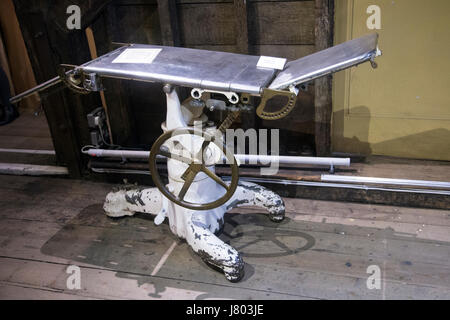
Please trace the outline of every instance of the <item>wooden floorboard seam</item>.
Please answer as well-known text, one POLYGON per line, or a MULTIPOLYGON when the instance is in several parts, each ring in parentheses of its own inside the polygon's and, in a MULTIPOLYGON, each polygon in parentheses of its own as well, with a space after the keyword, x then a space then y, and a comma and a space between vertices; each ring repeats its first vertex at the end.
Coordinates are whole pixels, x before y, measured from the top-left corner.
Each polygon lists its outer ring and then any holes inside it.
POLYGON ((98 300, 111 300, 110 298, 95 296, 84 294, 82 292, 78 293, 73 293, 72 291, 43 287, 31 285, 24 283, 5 281, 0 281, 0 285, 3 285, 17 287, 25 289, 29 289, 43 291, 73 296, 76 297, 81 297, 93 299, 98 300))
MULTIPOLYGON (((425 221, 409 222, 411 221, 404 221, 397 219, 393 220, 387 219, 379 219, 375 218, 359 217, 355 214, 350 216, 350 215, 343 217, 335 215, 330 215, 310 213, 300 213, 292 211, 287 211, 286 216, 290 218, 295 217, 299 217, 300 219, 296 219, 296 221, 301 221, 310 222, 309 220, 305 220, 300 217, 311 217, 318 216, 326 218, 350 219, 362 221, 373 222, 377 223, 380 222, 395 224, 406 225, 421 225, 425 222, 426 226, 430 226, 446 228, 450 229, 450 225, 446 225, 435 223, 430 223, 425 221)), ((237 210, 235 210, 227 214, 233 213, 237 213, 244 214, 251 213, 255 214, 258 213, 263 214, 267 213, 260 210, 249 207, 244 207, 237 210)), ((9 217, 0 213, 0 218, 15 219, 17 220, 45 222, 56 222, 51 220, 44 220, 20 218, 9 217)), ((59 205, 54 205, 50 204, 45 206, 51 209, 67 209, 67 206, 59 205)), ((10 204, 10 201, 0 200, 0 205, 6 205, 10 204)), ((374 215, 379 214, 384 214, 388 215, 390 213, 374 213, 374 215)), ((392 213, 392 215, 402 215, 402 213, 392 213)), ((77 208, 71 208, 74 209, 81 209, 84 207, 79 207, 77 208)), ((444 218, 438 217, 436 218, 446 219, 444 218)), ((450 210, 449 213, 450 216, 450 210)))
MULTIPOLYGON (((209 285, 222 287, 226 287, 234 289, 244 290, 265 293, 284 295, 289 296, 308 299, 320 300, 323 298, 318 297, 299 295, 271 290, 265 290, 242 287, 236 287, 231 285, 217 284, 206 282, 185 279, 173 278, 161 276, 153 276, 146 274, 125 271, 113 269, 80 266, 80 269, 88 269, 98 271, 106 271, 119 273, 137 276, 141 276, 160 279, 162 280, 179 281, 190 283, 209 285)), ((405 283, 401 281, 389 280, 384 279, 384 288, 391 284, 396 285, 400 285, 419 288, 440 289, 445 291, 449 287, 432 285, 409 283, 405 283)), ((56 265, 67 266, 73 265, 68 263, 68 264, 43 261, 42 260, 18 258, 1 256, 0 258, 27 261, 47 264, 47 263, 56 265)), ((351 276, 347 274, 331 273, 318 272, 305 270, 302 269, 303 272, 309 272, 317 274, 329 274, 342 277, 356 279, 362 279, 366 280, 366 278, 355 276, 351 276)), ((60 293, 68 293, 62 289, 60 293)), ((22 284, 26 285, 28 284, 24 283, 22 284)), ((60 290, 59 288, 54 290, 60 290)))
MULTIPOLYGON (((125 274, 136 276, 140 276, 159 279, 163 280, 178 281, 190 283, 201 284, 213 286, 225 287, 235 289, 251 291, 264 293, 277 294, 295 297, 301 298, 312 299, 321 299, 320 297, 316 297, 301 295, 297 295, 289 293, 280 292, 272 290, 264 290, 252 288, 240 287, 229 285, 211 283, 186 279, 172 278, 158 275, 152 276, 149 274, 145 274, 114 269, 82 266, 78 266, 82 269, 88 269, 98 271, 107 271, 125 274)), ((0 259, 8 259, 17 260, 47 264, 50 264, 64 266, 69 266, 74 264, 66 263, 61 263, 42 261, 44 260, 19 258, 6 256, 0 256, 0 259)), ((62 294, 66 292, 62 290, 62 294)))
MULTIPOLYGON (((280 228, 279 225, 272 226, 267 224, 264 228, 268 228, 276 230, 291 231, 312 232, 324 234, 331 234, 336 235, 337 233, 332 231, 320 230, 311 230, 307 228, 301 228, 297 229, 286 227, 280 228)), ((0 216, 0 220, 9 220, 29 222, 44 223, 52 224, 59 227, 63 227, 68 223, 50 222, 32 219, 27 219, 4 217, 0 216)), ((94 225, 86 224, 72 223, 73 225, 91 228, 97 228, 104 229, 108 230, 117 228, 117 226, 106 226, 94 225)), ((436 241, 426 239, 416 238, 411 234, 411 238, 415 240, 416 243, 428 244, 432 244, 436 241)), ((355 237, 356 238, 367 239, 367 236, 360 235, 356 234, 348 234, 347 236, 355 237)), ((132 232, 137 232, 148 233, 148 230, 135 230, 132 232)), ((397 240, 393 234, 393 238, 386 238, 392 240, 397 240)), ((450 247, 450 244, 440 244, 442 245, 450 247)), ((357 256, 352 254, 345 254, 351 256, 357 256)), ((332 254, 341 254, 336 252, 332 254)), ((398 240, 401 241, 406 241, 404 240, 398 240)))

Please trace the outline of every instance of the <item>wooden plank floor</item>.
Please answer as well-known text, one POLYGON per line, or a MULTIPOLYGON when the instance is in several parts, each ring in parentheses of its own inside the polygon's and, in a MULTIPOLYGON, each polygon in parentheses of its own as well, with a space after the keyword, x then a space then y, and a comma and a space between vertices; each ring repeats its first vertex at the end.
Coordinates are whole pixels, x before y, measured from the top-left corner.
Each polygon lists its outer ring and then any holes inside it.
POLYGON ((244 255, 246 275, 243 281, 235 284, 227 282, 222 274, 211 269, 189 249, 188 245, 171 234, 167 224, 156 227, 151 216, 142 214, 120 219, 108 219, 102 211, 102 201, 113 185, 56 178, 0 176, 0 299, 285 299, 450 299, 450 211, 394 207, 295 199, 286 199, 287 217, 284 222, 274 225, 260 209, 236 209, 226 216, 225 228, 221 236, 244 255), (367 288, 367 267, 375 264, 382 269, 382 286, 380 290, 367 288), (81 290, 68 290, 66 283, 69 275, 65 272, 70 264, 81 267, 81 290), (168 258, 161 267, 162 257, 168 258))
POLYGON ((9 149, 20 149, 43 150, 53 150, 54 148, 50 132, 46 118, 43 113, 36 115, 29 113, 24 113, 11 123, 0 127, 0 148, 9 149))

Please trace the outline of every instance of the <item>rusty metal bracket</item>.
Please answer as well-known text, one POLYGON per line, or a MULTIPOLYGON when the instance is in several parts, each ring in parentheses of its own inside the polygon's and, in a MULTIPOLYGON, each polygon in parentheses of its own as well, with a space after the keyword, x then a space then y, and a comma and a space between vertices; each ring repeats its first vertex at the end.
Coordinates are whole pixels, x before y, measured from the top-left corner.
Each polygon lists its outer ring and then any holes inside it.
POLYGON ((296 100, 297 100, 297 96, 295 92, 279 90, 267 89, 267 88, 263 90, 262 99, 259 105, 256 110, 257 115, 262 119, 267 120, 276 120, 281 119, 285 117, 292 111, 295 106, 296 100), (281 96, 288 97, 288 101, 279 111, 271 112, 265 111, 265 109, 267 102, 277 96, 281 96))
POLYGON ((82 71, 78 69, 77 70, 78 66, 65 64, 61 64, 58 69, 58 74, 61 80, 69 89, 79 94, 88 94, 92 91, 87 89, 84 86, 85 77, 82 71))

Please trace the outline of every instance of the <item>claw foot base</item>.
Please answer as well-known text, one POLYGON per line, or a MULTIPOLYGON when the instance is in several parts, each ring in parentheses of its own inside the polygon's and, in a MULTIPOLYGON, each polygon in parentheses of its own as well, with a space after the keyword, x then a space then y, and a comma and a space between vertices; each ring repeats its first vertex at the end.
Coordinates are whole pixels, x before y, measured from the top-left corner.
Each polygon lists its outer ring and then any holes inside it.
POLYGON ((280 196, 262 186, 252 183, 240 181, 232 198, 222 206, 208 211, 197 211, 184 208, 170 202, 161 194, 157 188, 137 188, 110 192, 107 196, 104 205, 104 210, 108 216, 113 217, 131 216, 138 212, 156 215, 155 224, 159 225, 168 217, 171 231, 179 237, 185 239, 192 249, 196 253, 207 263, 222 270, 227 280, 234 282, 240 281, 244 275, 244 262, 238 251, 218 238, 216 234, 223 227, 223 218, 226 212, 238 207, 251 206, 259 207, 267 211, 271 220, 275 222, 280 222, 284 219, 285 211, 285 204, 280 196))

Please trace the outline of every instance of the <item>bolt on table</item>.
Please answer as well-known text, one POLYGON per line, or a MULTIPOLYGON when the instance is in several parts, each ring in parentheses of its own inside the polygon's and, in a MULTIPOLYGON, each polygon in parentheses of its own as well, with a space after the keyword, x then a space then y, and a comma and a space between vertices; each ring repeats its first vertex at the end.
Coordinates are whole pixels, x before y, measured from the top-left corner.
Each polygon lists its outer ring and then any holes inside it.
POLYGON ((13 104, 27 96, 62 82, 77 93, 84 94, 102 90, 101 78, 112 78, 161 83, 167 99, 166 121, 161 125, 163 133, 153 145, 150 153, 149 168, 156 187, 125 189, 108 193, 103 207, 107 215, 113 217, 130 216, 138 212, 155 215, 155 223, 159 226, 167 217, 172 233, 185 240, 204 261, 221 269, 229 281, 239 281, 244 276, 244 263, 238 251, 215 236, 223 225, 224 214, 235 207, 246 206, 257 206, 266 210, 273 222, 281 222, 284 218, 285 210, 284 203, 280 196, 259 185, 239 180, 239 164, 223 140, 224 133, 234 122, 242 111, 254 110, 252 103, 254 97, 260 97, 260 103, 255 109, 258 116, 265 120, 275 120, 285 118, 294 108, 300 87, 316 79, 368 61, 376 68, 375 58, 382 54, 378 47, 378 34, 371 34, 287 63, 286 59, 152 45, 129 44, 80 66, 60 65, 59 76, 11 99, 13 104), (202 128, 208 117, 203 112, 205 108, 227 111, 229 116, 217 127, 202 128), (215 164, 225 161, 231 171, 231 180, 222 180, 215 172, 215 164), (168 183, 162 180, 156 160, 162 157, 167 158, 168 183), (176 87, 190 88, 191 97, 181 103, 176 87), (270 101, 278 98, 283 103, 275 108, 268 108, 270 101))

